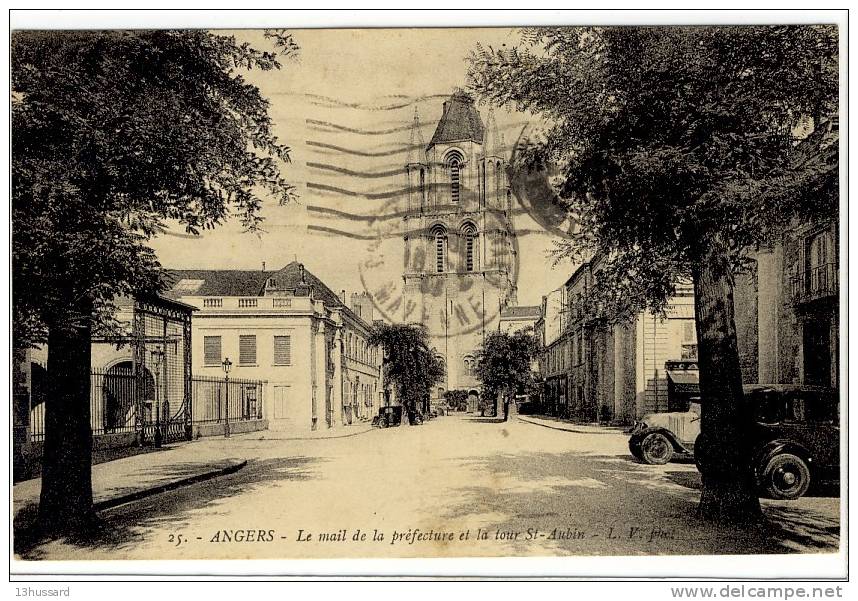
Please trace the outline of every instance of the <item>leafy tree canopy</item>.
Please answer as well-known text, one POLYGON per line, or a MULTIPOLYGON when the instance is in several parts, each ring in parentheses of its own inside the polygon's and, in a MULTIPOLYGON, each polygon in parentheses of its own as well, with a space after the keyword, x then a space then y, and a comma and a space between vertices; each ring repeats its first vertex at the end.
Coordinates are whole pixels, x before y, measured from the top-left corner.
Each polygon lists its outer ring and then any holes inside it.
POLYGON ((531 365, 539 349, 539 344, 537 339, 529 329, 510 334, 505 332, 493 332, 487 336, 484 345, 477 355, 476 376, 483 384, 483 398, 491 398, 501 391, 511 397, 520 390, 528 391, 533 380, 531 365))
POLYGON ((597 253, 603 256, 599 295, 608 313, 627 317, 646 305, 659 311, 714 238, 724 240, 733 270, 742 268, 749 250, 770 243, 793 216, 836 215, 838 87, 837 28, 828 26, 734 26, 730 27, 544 28, 525 30, 524 45, 510 49, 478 48, 471 57, 471 88, 486 101, 532 112, 546 119, 546 130, 517 149, 522 168, 560 172, 551 181, 559 199, 578 219, 578 233, 558 244, 557 256, 579 260, 597 253))
POLYGON ((431 387, 443 378, 445 370, 442 363, 430 349, 428 333, 425 327, 418 325, 376 323, 369 338, 369 343, 380 346, 384 351, 384 380, 394 385, 397 397, 403 405, 413 408, 418 407, 421 402, 429 398, 431 387))
POLYGON ((47 327, 68 327, 91 319, 91 310, 120 295, 149 294, 159 291, 160 265, 146 243, 172 219, 194 234, 223 222, 231 212, 237 214, 248 229, 258 227, 263 198, 270 196, 287 203, 295 192, 279 173, 281 165, 289 160, 289 149, 273 135, 267 100, 241 76, 246 69, 278 70, 278 55, 292 56, 298 49, 287 32, 267 32, 277 51, 260 51, 231 37, 202 31, 162 31, 15 32, 11 42, 12 110, 12 193, 15 344, 20 348, 45 341, 47 327), (76 316, 73 309, 81 299, 88 299, 76 316))

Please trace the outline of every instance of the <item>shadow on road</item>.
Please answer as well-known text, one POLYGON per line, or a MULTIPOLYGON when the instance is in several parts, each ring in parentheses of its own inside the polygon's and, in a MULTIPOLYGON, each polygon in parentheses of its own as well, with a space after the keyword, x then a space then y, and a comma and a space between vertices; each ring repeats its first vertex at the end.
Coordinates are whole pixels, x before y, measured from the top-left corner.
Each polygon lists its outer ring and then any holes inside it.
MULTIPOLYGON (((176 530, 186 527, 189 514, 204 508, 216 505, 218 501, 247 492, 264 482, 306 480, 315 477, 317 465, 324 459, 299 456, 295 457, 252 460, 242 469, 235 473, 157 495, 101 512, 98 521, 88 533, 62 539, 65 543, 85 549, 120 549, 133 543, 139 544, 145 540, 148 531, 167 523, 176 530)), ((22 560, 42 560, 42 554, 35 547, 50 540, 39 533, 36 523, 37 505, 31 505, 18 512, 14 521, 14 551, 22 560)), ((153 472, 168 478, 179 478, 193 473, 192 467, 200 468, 198 464, 189 463, 167 466, 153 472)))
POLYGON ((832 539, 839 545, 840 531, 839 519, 835 519, 812 512, 794 505, 766 506, 765 513, 768 520, 769 533, 792 551, 799 549, 814 552, 835 552, 838 548, 831 549, 832 539))
POLYGON ((664 477, 671 482, 672 482, 686 488, 698 491, 702 489, 702 485, 700 473, 696 471, 668 471, 664 473, 664 477))
POLYGON ((699 473, 691 470, 665 470, 631 461, 622 455, 590 455, 572 452, 529 452, 494 456, 476 456, 463 459, 462 466, 487 475, 491 485, 463 487, 444 517, 451 522, 482 521, 484 531, 527 532, 534 529, 549 535, 545 538, 527 540, 526 535, 509 543, 515 554, 623 555, 732 554, 776 554, 802 552, 836 552, 839 544, 839 521, 807 506, 780 506, 764 504, 765 522, 753 527, 703 521, 696 515, 701 485, 699 473), (555 528, 559 532, 569 529, 581 535, 570 538, 550 537, 555 528))

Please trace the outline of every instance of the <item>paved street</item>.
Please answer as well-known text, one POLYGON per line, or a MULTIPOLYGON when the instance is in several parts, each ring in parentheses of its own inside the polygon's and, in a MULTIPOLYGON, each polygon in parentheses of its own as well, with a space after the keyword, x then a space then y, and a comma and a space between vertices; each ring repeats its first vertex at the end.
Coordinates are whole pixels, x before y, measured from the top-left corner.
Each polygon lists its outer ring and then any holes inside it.
POLYGON ((79 559, 312 558, 399 556, 620 555, 739 553, 834 552, 839 544, 839 501, 837 496, 808 496, 796 502, 763 501, 772 526, 751 531, 703 525, 694 517, 700 479, 692 462, 653 466, 640 465, 628 454, 625 435, 615 430, 593 428, 572 432, 518 420, 507 423, 455 414, 434 420, 422 426, 370 431, 353 437, 322 440, 276 440, 276 433, 261 432, 224 439, 206 439, 193 443, 198 452, 248 460, 247 466, 237 472, 104 511, 105 529, 89 541, 52 541, 26 551, 27 559, 79 559))

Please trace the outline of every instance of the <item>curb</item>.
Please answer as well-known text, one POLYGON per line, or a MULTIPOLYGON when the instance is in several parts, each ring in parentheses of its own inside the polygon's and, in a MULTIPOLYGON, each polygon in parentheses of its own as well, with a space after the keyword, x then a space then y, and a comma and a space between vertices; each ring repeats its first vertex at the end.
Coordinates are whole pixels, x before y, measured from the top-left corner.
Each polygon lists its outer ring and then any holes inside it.
POLYGON ((233 463, 227 466, 178 480, 161 484, 153 487, 136 491, 97 502, 93 504, 94 510, 98 511, 112 508, 165 492, 215 478, 224 475, 235 473, 247 465, 247 459, 237 463, 233 463))
POLYGON ((574 433, 600 435, 616 434, 621 432, 602 430, 597 431, 583 430, 568 428, 564 428, 529 420, 530 419, 524 419, 519 416, 517 420, 530 424, 555 430, 574 433))
POLYGON ((372 428, 362 431, 334 436, 314 437, 263 437, 252 439, 250 440, 263 440, 267 441, 271 440, 288 441, 311 441, 322 440, 339 439, 357 436, 378 430, 376 428, 372 428))

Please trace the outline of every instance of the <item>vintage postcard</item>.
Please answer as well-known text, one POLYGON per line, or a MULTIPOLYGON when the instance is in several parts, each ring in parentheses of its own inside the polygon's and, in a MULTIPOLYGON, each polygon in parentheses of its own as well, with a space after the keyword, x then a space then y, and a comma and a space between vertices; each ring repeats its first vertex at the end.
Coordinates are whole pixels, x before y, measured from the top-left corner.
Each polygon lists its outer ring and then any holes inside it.
POLYGON ((845 393, 841 204, 842 24, 836 19, 796 22, 605 25, 566 23, 535 27, 287 28, 283 29, 136 28, 14 29, 11 34, 13 560, 22 571, 63 571, 64 560, 104 560, 108 571, 128 560, 345 560, 383 558, 637 557, 716 556, 813 556, 826 576, 844 567, 845 393))

